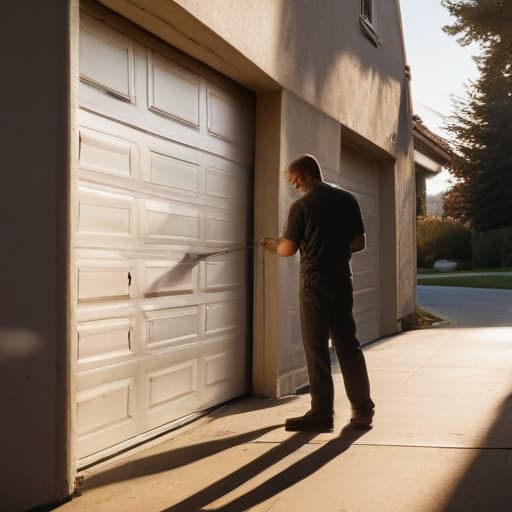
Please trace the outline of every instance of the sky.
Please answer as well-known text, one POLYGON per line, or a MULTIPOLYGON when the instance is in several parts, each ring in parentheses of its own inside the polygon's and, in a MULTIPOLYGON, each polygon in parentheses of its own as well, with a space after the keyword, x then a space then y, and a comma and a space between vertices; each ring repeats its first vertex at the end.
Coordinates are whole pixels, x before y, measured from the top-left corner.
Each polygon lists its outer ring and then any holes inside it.
MULTIPOLYGON (((411 68, 412 79, 411 84, 415 114, 419 115, 428 128, 441 136, 448 137, 442 126, 444 118, 452 113, 452 97, 466 97, 465 83, 470 79, 476 80, 478 73, 472 57, 479 52, 478 46, 463 47, 458 44, 456 38, 443 32, 442 27, 453 22, 448 12, 441 4, 441 0, 400 0, 406 48, 407 60, 411 68)), ((435 194, 450 187, 450 175, 446 170, 436 177, 427 181, 427 194, 435 194)))

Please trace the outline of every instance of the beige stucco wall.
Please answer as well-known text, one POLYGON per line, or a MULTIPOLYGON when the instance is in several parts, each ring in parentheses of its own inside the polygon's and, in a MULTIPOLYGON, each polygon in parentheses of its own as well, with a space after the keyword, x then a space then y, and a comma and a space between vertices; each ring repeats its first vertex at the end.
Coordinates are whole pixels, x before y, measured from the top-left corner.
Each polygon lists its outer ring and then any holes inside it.
POLYGON ((5 74, 2 83, 2 184, 0 188, 2 213, 2 250, 0 254, 2 273, 2 306, 0 310, 0 449, 2 461, 0 465, 0 509, 12 512, 25 510, 63 498, 70 493, 68 450, 69 359, 67 328, 68 208, 69 142, 70 138, 69 17, 73 3, 66 0, 49 0, 44 2, 32 2, 29 10, 23 2, 11 2, 2 6, 2 29, 0 33, 5 74))

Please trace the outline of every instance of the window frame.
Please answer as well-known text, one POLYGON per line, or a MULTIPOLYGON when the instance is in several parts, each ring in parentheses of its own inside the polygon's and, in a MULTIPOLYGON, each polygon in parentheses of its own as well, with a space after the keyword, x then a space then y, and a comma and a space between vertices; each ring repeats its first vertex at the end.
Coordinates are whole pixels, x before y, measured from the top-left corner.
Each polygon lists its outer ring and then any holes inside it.
POLYGON ((381 43, 379 36, 376 30, 373 22, 374 14, 373 4, 373 0, 361 0, 360 6, 360 10, 359 23, 361 30, 365 36, 370 40, 375 47, 379 47, 381 43))

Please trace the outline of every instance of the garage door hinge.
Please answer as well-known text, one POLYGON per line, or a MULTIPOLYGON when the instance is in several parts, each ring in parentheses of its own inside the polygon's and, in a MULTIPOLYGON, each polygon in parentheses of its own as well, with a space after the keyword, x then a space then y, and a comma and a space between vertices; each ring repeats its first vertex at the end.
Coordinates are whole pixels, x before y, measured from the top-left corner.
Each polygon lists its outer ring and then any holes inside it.
POLYGON ((132 278, 131 272, 128 272, 128 284, 129 288, 131 286, 132 278))
POLYGON ((84 481, 84 477, 82 475, 75 477, 73 496, 77 497, 82 495, 81 490, 84 481))

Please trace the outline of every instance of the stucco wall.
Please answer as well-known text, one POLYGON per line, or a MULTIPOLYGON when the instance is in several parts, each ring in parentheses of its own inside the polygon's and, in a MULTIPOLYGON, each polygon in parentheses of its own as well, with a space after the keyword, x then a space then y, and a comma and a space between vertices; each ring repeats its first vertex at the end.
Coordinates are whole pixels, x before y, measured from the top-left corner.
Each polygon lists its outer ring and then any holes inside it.
POLYGON ((2 244, 0 263, 2 271, 2 306, 0 310, 0 450, 0 509, 13 512, 56 500, 68 494, 66 460, 67 440, 65 416, 68 378, 66 341, 67 209, 68 143, 69 139, 68 18, 70 3, 66 0, 50 0, 43 2, 32 2, 29 10, 24 3, 13 2, 3 5, 0 43, 4 49, 2 63, 6 72, 2 81, 2 184, 1 190, 2 244))
POLYGON ((400 27, 395 0, 374 2, 374 23, 382 41, 382 46, 376 49, 359 28, 360 1, 356 0, 324 0, 320 2, 308 0, 245 0, 236 2, 229 0, 174 0, 181 6, 218 34, 282 86, 320 109, 332 117, 390 152, 394 152, 393 140, 398 130, 401 85, 404 80, 404 62, 400 27))

